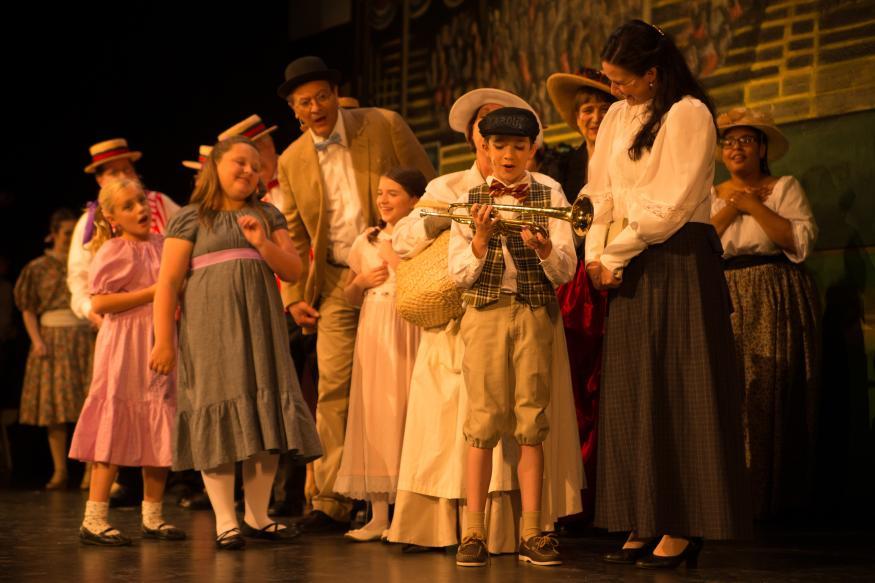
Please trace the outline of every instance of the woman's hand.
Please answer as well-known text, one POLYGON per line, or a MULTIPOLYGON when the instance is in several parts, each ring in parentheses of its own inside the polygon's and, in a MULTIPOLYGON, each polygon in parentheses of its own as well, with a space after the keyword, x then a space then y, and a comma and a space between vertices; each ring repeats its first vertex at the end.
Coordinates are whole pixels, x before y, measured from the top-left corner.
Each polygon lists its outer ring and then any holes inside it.
POLYGON ((622 280, 615 277, 613 271, 609 269, 602 264, 600 266, 599 281, 602 289, 612 289, 617 288, 622 284, 622 280))
POLYGON ((49 356, 49 351, 47 345, 40 339, 37 340, 32 343, 32 351, 35 356, 39 358, 43 358, 49 356))
POLYGON ((149 361, 149 368, 159 374, 170 374, 173 370, 175 366, 176 356, 176 351, 172 346, 168 346, 156 343, 152 349, 149 361))
POLYGON ((598 261, 593 261, 586 264, 585 268, 591 282, 594 287, 598 290, 603 289, 601 285, 601 263, 598 261))
POLYGON ((355 283, 362 289, 368 289, 379 286, 387 280, 389 274, 387 262, 383 262, 382 265, 361 274, 357 275, 355 283))
POLYGON ((760 206, 762 206, 764 198, 761 197, 761 189, 745 189, 743 190, 736 190, 731 193, 728 198, 729 204, 740 212, 747 214, 753 212, 760 206))
POLYGON ((257 249, 264 245, 266 238, 264 229, 261 223, 256 217, 249 215, 243 215, 237 218, 237 223, 246 239, 251 245, 257 249))

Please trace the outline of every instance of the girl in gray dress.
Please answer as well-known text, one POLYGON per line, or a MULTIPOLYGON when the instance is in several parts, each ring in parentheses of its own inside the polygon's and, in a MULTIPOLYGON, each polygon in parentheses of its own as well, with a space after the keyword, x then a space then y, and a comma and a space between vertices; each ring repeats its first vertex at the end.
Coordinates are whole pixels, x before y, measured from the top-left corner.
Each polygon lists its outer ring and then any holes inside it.
POLYGON ((274 273, 285 281, 295 282, 302 273, 302 263, 292 244, 283 215, 272 206, 260 202, 259 153, 250 140, 239 135, 217 143, 199 175, 191 201, 168 225, 155 302, 155 341, 150 364, 157 371, 169 375, 176 365, 177 351, 174 346, 175 316, 180 291, 178 398, 177 423, 174 434, 174 470, 200 469, 216 518, 217 548, 232 549, 244 547, 244 536, 269 539, 287 539, 297 534, 295 530, 269 520, 267 510, 279 452, 294 451, 303 463, 321 456, 321 448, 312 417, 302 397, 288 348, 288 336, 274 273), (243 461, 245 512, 242 526, 238 524, 234 506, 234 462, 243 461))

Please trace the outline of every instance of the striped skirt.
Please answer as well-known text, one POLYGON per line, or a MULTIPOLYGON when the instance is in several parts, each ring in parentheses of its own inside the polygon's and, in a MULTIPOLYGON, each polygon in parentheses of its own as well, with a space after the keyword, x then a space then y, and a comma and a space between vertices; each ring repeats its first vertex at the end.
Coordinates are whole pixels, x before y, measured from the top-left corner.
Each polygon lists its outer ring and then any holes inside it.
POLYGON ((743 410, 745 458, 750 471, 754 516, 759 519, 781 516, 810 504, 813 481, 817 407, 819 396, 819 358, 820 350, 818 322, 819 304, 816 288, 811 277, 802 267, 786 262, 779 262, 726 270, 726 276, 734 309, 732 320, 740 375, 743 380, 743 410))
POLYGON ((669 535, 727 539, 748 536, 751 528, 749 488, 744 464, 741 415, 741 391, 730 320, 731 306, 721 262, 722 247, 712 225, 688 223, 666 242, 649 247, 626 266, 621 287, 612 294, 608 312, 602 380, 595 525, 614 531, 635 531, 642 537, 669 535))

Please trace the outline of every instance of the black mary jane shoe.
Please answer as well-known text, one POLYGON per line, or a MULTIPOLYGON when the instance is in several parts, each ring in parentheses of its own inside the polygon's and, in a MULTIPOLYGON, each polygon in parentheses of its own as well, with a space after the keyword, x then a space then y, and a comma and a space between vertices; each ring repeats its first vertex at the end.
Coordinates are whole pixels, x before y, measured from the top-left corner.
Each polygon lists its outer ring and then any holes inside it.
POLYGON ((104 546, 128 546, 132 544, 131 539, 123 535, 113 527, 109 527, 100 533, 93 533, 82 525, 79 532, 79 538, 82 543, 87 545, 104 546), (116 530, 116 534, 108 534, 112 530, 116 530))
POLYGON ((237 550, 245 548, 246 542, 240 529, 235 527, 224 532, 218 535, 215 542, 217 549, 222 550, 237 550))
POLYGON ((144 538, 171 541, 177 541, 184 540, 186 536, 185 532, 178 528, 163 522, 157 529, 151 529, 143 524, 141 524, 142 533, 144 538))
POLYGON ((299 529, 292 525, 287 526, 274 522, 261 529, 257 529, 250 526, 244 521, 241 527, 241 531, 244 536, 251 538, 280 542, 289 541, 299 536, 301 532, 299 529))
POLYGON ((654 538, 647 541, 642 547, 634 548, 622 548, 616 551, 603 555, 603 561, 614 564, 634 565, 638 559, 650 555, 660 539, 654 538))
POLYGON ((658 556, 651 553, 649 557, 636 561, 636 567, 644 569, 673 569, 685 562, 688 568, 697 568, 698 558, 703 546, 704 542, 702 538, 689 538, 688 544, 680 554, 671 556, 658 556))

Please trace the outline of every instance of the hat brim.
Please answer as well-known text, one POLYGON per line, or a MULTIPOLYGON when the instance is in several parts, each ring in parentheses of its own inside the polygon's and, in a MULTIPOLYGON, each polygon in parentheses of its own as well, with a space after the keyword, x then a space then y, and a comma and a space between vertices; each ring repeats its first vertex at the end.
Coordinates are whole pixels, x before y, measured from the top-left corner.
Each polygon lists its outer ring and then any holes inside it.
POLYGON ((182 164, 184 167, 189 168, 195 170, 201 170, 203 165, 199 162, 193 161, 183 161, 182 164))
POLYGON ((610 90, 610 86, 600 82, 588 79, 582 76, 564 73, 555 73, 548 77, 546 85, 547 91, 557 111, 568 126, 576 131, 580 132, 576 119, 577 115, 574 106, 576 95, 579 89, 583 87, 591 88, 604 93, 611 102, 616 100, 610 90))
POLYGON ((275 125, 267 129, 252 137, 251 140, 255 141, 268 135, 272 133, 279 128, 275 125))
POLYGON ((96 163, 93 163, 85 167, 84 171, 89 174, 95 173, 96 169, 100 166, 115 160, 126 158, 130 159, 133 162, 138 160, 142 157, 142 153, 137 151, 131 151, 129 152, 123 153, 103 159, 96 163))
POLYGON ((533 108, 522 98, 510 92, 494 88, 480 88, 468 92, 458 98, 452 106, 449 115, 449 125, 451 129, 467 136, 468 124, 472 118, 481 107, 487 104, 495 104, 507 107, 519 107, 533 112, 538 120, 540 130, 536 140, 536 145, 540 146, 543 142, 543 125, 533 108))
MULTIPOLYGON (((777 160, 784 156, 789 151, 789 142, 786 137, 776 126, 772 125, 740 120, 741 121, 718 126, 718 134, 721 138, 724 133, 730 129, 738 127, 748 127, 756 129, 763 132, 767 136, 768 142, 768 146, 767 157, 769 162, 777 160)), ((717 147, 715 154, 719 162, 723 162, 722 148, 717 147)))
POLYGON ((339 85, 341 77, 340 71, 332 69, 325 69, 327 70, 314 71, 297 76, 287 80, 277 88, 277 95, 283 100, 287 100, 289 95, 299 86, 305 83, 313 81, 322 80, 328 81, 334 85, 339 85))

